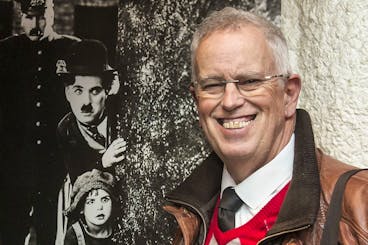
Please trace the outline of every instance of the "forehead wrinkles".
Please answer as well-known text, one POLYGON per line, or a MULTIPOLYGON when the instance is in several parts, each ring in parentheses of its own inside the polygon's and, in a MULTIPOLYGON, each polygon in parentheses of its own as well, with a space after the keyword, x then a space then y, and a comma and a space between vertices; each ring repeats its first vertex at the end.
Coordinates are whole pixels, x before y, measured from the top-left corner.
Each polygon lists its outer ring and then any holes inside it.
POLYGON ((197 50, 196 60, 197 72, 199 78, 208 77, 209 75, 234 77, 245 74, 259 74, 263 75, 274 70, 274 61, 272 53, 263 33, 259 28, 252 26, 244 26, 240 28, 225 30, 218 30, 206 36, 200 43, 197 50))

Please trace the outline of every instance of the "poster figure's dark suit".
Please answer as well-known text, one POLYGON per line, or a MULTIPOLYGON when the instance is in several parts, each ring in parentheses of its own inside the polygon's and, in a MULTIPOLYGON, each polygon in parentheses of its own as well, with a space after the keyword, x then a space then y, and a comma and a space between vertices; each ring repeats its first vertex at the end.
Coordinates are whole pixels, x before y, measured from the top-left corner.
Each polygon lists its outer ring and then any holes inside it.
POLYGON ((5 244, 15 245, 24 243, 24 236, 28 231, 31 220, 29 216, 31 211, 33 224, 39 231, 37 235, 38 244, 51 244, 54 238, 56 226, 56 206, 58 189, 64 176, 60 175, 57 151, 56 130, 58 122, 68 110, 67 103, 65 99, 63 84, 58 83, 55 72, 57 60, 63 59, 68 49, 78 38, 56 35, 52 39, 47 37, 39 41, 32 41, 23 33, 22 35, 13 36, 0 41, 0 59, 1 105, 0 109, 1 167, 1 190, 2 196, 1 209, 1 228, 0 233, 5 244))
MULTIPOLYGON (((64 160, 65 170, 66 170, 65 175, 68 174, 73 185, 77 177, 87 171, 90 171, 94 168, 110 172, 110 173, 114 174, 114 167, 104 168, 102 164, 102 158, 104 151, 92 148, 82 134, 78 125, 77 120, 73 113, 69 112, 59 123, 57 131, 60 150, 64 160)), ((105 143, 105 151, 111 143, 114 140, 118 137, 119 127, 117 119, 117 113, 111 111, 115 108, 106 107, 111 110, 107 114, 107 133, 105 143)))

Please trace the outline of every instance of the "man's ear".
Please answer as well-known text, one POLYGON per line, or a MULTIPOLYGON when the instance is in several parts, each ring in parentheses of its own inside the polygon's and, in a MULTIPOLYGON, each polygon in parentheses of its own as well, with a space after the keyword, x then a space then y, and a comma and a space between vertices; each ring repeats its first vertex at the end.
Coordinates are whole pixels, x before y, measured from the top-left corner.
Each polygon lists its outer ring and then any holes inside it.
POLYGON ((65 95, 68 102, 70 102, 70 87, 69 86, 65 86, 65 95))
POLYGON ((301 79, 299 75, 297 74, 292 74, 285 83, 284 94, 285 112, 285 116, 288 118, 294 115, 296 111, 297 104, 301 89, 301 79))
MULTIPOLYGON (((192 83, 189 88, 190 91, 193 99, 195 102, 197 109, 196 111, 194 108, 195 112, 194 112, 197 116, 198 112, 198 98, 194 87, 192 83)), ((198 123, 200 128, 202 128, 201 121, 200 117, 198 123)))

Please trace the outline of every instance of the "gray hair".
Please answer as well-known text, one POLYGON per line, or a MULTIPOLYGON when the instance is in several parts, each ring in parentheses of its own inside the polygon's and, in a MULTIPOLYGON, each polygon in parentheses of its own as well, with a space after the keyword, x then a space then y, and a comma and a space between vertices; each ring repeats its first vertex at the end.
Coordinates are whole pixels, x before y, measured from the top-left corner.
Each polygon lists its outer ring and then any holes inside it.
POLYGON ((203 21, 198 27, 193 36, 191 46, 192 82, 196 81, 197 77, 197 66, 195 57, 198 46, 202 39, 215 31, 236 28, 243 24, 246 25, 252 25, 261 29, 266 37, 266 40, 272 52, 276 66, 280 73, 287 73, 291 72, 288 55, 288 50, 286 40, 280 29, 269 21, 262 17, 252 13, 230 7, 227 7, 221 10, 213 12, 206 18, 203 21))

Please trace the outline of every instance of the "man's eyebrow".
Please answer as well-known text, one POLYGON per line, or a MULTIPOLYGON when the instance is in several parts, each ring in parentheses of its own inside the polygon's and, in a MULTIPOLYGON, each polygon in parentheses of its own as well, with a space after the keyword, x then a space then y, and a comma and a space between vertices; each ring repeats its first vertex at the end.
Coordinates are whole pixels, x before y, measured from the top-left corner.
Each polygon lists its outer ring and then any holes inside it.
POLYGON ((103 87, 101 86, 96 86, 92 87, 88 90, 90 91, 98 89, 103 89, 103 87))
POLYGON ((243 79, 246 78, 244 79, 255 78, 259 78, 264 76, 264 73, 253 71, 249 71, 245 72, 242 72, 238 73, 233 77, 237 79, 241 78, 243 79))
POLYGON ((71 86, 74 88, 83 88, 83 86, 76 84, 71 86))
POLYGON ((223 80, 224 79, 223 76, 219 75, 210 75, 212 74, 202 77, 199 76, 198 78, 200 78, 197 80, 201 81, 211 79, 219 80, 223 80))
MULTIPOLYGON (((242 72, 236 73, 233 77, 235 80, 240 79, 252 79, 259 78, 264 76, 264 73, 260 72, 252 71, 248 71, 246 72, 242 72)), ((224 77, 221 75, 211 75, 212 74, 202 77, 199 76, 199 79, 197 80, 201 81, 211 79, 220 80, 224 80, 224 77)))

